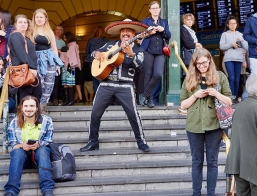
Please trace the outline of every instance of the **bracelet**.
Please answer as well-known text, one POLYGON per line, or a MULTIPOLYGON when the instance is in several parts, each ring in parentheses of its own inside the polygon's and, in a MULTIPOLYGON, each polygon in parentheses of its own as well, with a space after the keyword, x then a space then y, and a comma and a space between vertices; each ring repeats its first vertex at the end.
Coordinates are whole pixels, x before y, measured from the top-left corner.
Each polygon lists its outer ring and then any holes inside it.
POLYGON ((195 95, 194 93, 193 96, 197 99, 198 99, 195 95))

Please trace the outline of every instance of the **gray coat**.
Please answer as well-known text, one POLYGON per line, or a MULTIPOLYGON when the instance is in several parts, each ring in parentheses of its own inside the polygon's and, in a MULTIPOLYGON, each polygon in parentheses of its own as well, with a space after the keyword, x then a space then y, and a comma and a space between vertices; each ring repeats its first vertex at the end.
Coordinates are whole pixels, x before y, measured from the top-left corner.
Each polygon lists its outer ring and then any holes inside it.
POLYGON ((226 163, 225 172, 229 174, 239 174, 240 177, 256 185, 257 185, 257 97, 251 96, 242 102, 238 104, 238 105, 233 116, 232 132, 231 139, 231 146, 228 155, 226 163))

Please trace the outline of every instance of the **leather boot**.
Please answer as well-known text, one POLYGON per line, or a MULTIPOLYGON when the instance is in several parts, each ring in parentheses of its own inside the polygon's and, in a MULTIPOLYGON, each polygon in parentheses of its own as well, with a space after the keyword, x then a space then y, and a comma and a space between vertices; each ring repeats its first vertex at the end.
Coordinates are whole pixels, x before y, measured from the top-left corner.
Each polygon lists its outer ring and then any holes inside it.
POLYGON ((68 104, 69 103, 68 96, 68 88, 64 88, 64 91, 65 99, 63 104, 64 106, 68 104))
POLYGON ((68 103, 65 105, 70 106, 74 105, 74 92, 73 87, 69 88, 68 89, 68 103))

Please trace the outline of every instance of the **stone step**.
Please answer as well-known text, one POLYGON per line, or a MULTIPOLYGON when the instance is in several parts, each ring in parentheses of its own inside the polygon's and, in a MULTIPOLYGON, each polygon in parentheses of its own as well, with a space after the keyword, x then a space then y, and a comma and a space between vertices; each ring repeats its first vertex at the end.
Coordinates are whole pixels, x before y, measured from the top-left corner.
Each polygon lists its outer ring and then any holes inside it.
MULTIPOLYGON (((172 133, 170 132, 175 132, 177 135, 182 134, 186 134, 185 125, 173 124, 161 124, 159 125, 152 124, 148 125, 144 125, 143 127, 144 133, 146 137, 150 136, 163 135, 169 135, 172 133)), ((88 131, 89 127, 83 128, 85 127, 72 127, 72 131, 70 127, 65 127, 54 125, 54 138, 58 137, 63 139, 66 138, 66 139, 71 138, 69 139, 75 138, 73 139, 80 138, 88 138, 88 131)), ((102 127, 99 132, 100 137, 120 137, 125 136, 125 137, 129 136, 133 136, 134 134, 130 125, 129 126, 109 127, 102 127)))
MULTIPOLYGON (((175 147, 153 147, 149 153, 144 153, 140 150, 136 148, 122 148, 102 149, 91 151, 81 152, 77 149, 71 149, 75 157, 77 164, 83 164, 94 163, 111 162, 109 163, 118 162, 127 162, 136 161, 140 162, 145 161, 166 161, 186 159, 192 156, 188 146, 177 146, 175 147)), ((0 154, 0 166, 9 166, 9 158, 10 158, 9 154, 0 154)), ((219 159, 226 158, 225 148, 220 148, 219 159)))
MULTIPOLYGON (((99 193, 103 193, 114 192, 118 190, 119 192, 138 191, 151 191, 162 190, 171 191, 181 189, 190 189, 192 185, 190 172, 185 174, 180 174, 148 175, 144 175, 126 176, 128 175, 120 176, 107 177, 87 178, 77 178, 76 180, 72 181, 56 183, 54 193, 58 195, 66 194, 78 194, 99 193)), ((39 190, 38 181, 29 180, 31 181, 21 181, 21 191, 19 196, 36 196, 41 195, 39 190)), ((217 188, 224 188, 226 184, 225 177, 225 173, 219 173, 218 177, 217 188)), ((3 195, 4 191, 4 186, 6 182, 0 182, 0 194, 3 195)), ((203 182, 203 187, 207 186, 206 185, 206 173, 204 173, 203 182)))
MULTIPOLYGON (((178 114, 171 114, 173 115, 144 116, 140 117, 142 118, 143 125, 156 124, 154 125, 167 124, 183 124, 185 125, 186 120, 185 116, 182 116, 178 114)), ((54 126, 71 127, 88 127, 90 124, 90 118, 88 117, 79 117, 75 116, 65 117, 60 116, 62 117, 53 117, 52 119, 54 123, 54 126)), ((113 127, 126 126, 130 126, 130 124, 127 117, 124 117, 120 116, 118 117, 103 117, 102 116, 101 121, 100 130, 101 128, 102 127, 113 127)))
MULTIPOLYGON (((150 175, 159 174, 157 175, 169 174, 171 175, 181 173, 179 174, 187 173, 191 173, 191 158, 180 160, 154 161, 143 161, 139 163, 138 161, 126 162, 114 162, 110 163, 106 162, 96 163, 84 163, 76 164, 77 178, 90 178, 120 176, 146 175, 150 175)), ((38 173, 37 169, 27 169, 23 171, 22 177, 22 181, 31 180, 38 180, 38 173)), ((0 182, 7 182, 8 178, 8 170, 9 172, 8 166, 2 166, 0 169, 0 176, 1 174, 0 182)), ((223 173, 226 159, 220 159, 219 164, 218 170, 223 173)), ((206 163, 204 163, 204 171, 206 171, 206 163)))
MULTIPOLYGON (((192 195, 192 189, 177 189, 173 190, 161 190, 143 191, 133 191, 119 192, 101 193, 96 193, 86 194, 86 196, 187 196, 192 195)), ((215 196, 224 196, 225 191, 225 187, 220 187, 222 188, 216 188, 215 196)), ((202 196, 207 196, 207 192, 206 188, 203 188, 202 191, 202 196)), ((72 196, 85 196, 85 194, 72 194, 72 196)), ((70 196, 70 194, 60 194, 63 196, 70 196)), ((54 195, 57 196, 59 196, 59 194, 54 195)))
MULTIPOLYGON (((89 117, 91 114, 92 106, 68 106, 70 107, 62 106, 48 106, 47 108, 47 112, 49 116, 54 117, 65 116, 69 117, 72 116, 80 116, 78 117, 84 116, 89 117)), ((167 106, 157 106, 153 109, 150 109, 146 107, 138 107, 138 111, 141 116, 163 115, 174 114, 179 114, 178 107, 174 106, 171 107, 167 106)), ((109 106, 104 113, 103 116, 115 117, 118 116, 126 116, 125 112, 121 106, 109 106)))
MULTIPOLYGON (((145 136, 146 137, 150 136, 163 135, 167 135, 167 136, 171 134, 171 132, 175 133, 178 135, 182 134, 186 134, 185 125, 166 124, 162 124, 158 125, 150 124, 152 125, 144 125, 143 128, 145 136)), ((73 139, 82 138, 87 139, 88 137, 88 131, 89 127, 63 127, 60 125, 55 125, 54 123, 54 131, 53 138, 64 139, 73 139)), ((134 136, 134 131, 133 133, 132 129, 130 125, 129 126, 109 127, 102 127, 99 132, 100 138, 111 137, 111 138, 116 137, 125 137, 134 136)), ((0 138, 3 138, 2 133, 3 129, 0 129, 0 138)))

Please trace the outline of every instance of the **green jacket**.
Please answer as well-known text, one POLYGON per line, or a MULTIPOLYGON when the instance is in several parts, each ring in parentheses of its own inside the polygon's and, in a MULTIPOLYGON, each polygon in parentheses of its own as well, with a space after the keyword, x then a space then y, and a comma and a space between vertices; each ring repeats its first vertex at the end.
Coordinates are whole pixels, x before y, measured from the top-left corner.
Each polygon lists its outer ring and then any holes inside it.
POLYGON ((242 102, 236 105, 236 108, 233 117, 233 124, 231 134, 231 144, 226 163, 225 172, 229 174, 239 174, 240 177, 256 185, 257 185, 257 125, 257 96, 248 97, 248 98, 242 102))
MULTIPOLYGON (((199 98, 187 109, 186 130, 190 132, 197 133, 205 133, 205 131, 209 131, 214 130, 220 128, 219 122, 216 116, 216 113, 214 101, 214 97, 210 96, 208 96, 204 98, 199 98)), ((229 85, 228 80, 225 74, 224 73, 219 71, 219 84, 222 88, 218 91, 222 94, 226 96, 231 97, 231 91, 229 85)), ((200 89, 202 88, 199 84, 197 87, 193 92, 188 92, 186 88, 186 80, 185 80, 182 86, 180 98, 180 102, 188 98, 193 94, 200 89)))

